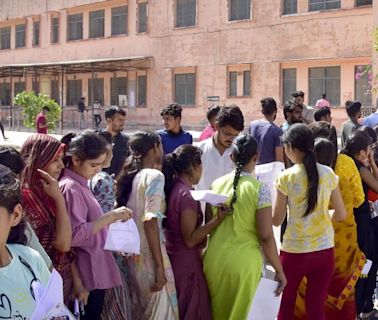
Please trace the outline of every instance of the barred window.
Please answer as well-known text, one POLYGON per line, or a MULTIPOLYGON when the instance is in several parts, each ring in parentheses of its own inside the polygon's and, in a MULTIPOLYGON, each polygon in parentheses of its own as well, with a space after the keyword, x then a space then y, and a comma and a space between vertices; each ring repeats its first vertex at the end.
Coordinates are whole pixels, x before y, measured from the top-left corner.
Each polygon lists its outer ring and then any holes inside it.
POLYGON ((127 95, 127 77, 113 77, 112 79, 111 77, 110 90, 110 104, 113 105, 118 105, 119 107, 119 95, 127 95))
POLYGON ((80 14, 69 15, 68 17, 68 40, 76 40, 83 39, 83 14, 82 13, 80 14))
POLYGON ((138 3, 138 33, 143 33, 147 32, 147 3, 138 3))
POLYGON ((196 22, 196 0, 176 0, 176 27, 184 27, 195 26, 196 22))
POLYGON ((341 7, 341 1, 339 0, 309 0, 309 11, 314 11, 332 9, 337 9, 341 7))
POLYGON ((33 46, 39 46, 40 40, 40 22, 38 21, 33 21, 33 46))
POLYGON ((15 29, 16 43, 15 45, 17 49, 18 48, 25 47, 26 37, 26 24, 19 24, 21 25, 16 25, 15 29))
POLYGON ((340 106, 340 67, 316 67, 309 69, 309 101, 310 105, 315 105, 317 100, 321 98, 322 94, 325 93, 328 99, 332 106, 340 106))
POLYGON ((297 12, 297 0, 284 0, 283 3, 283 15, 294 14, 298 13, 297 12))
POLYGON ((11 27, 2 27, 4 28, 0 28, 0 48, 1 50, 6 49, 10 49, 11 45, 11 27))
POLYGON ((93 38, 102 37, 104 36, 104 10, 97 10, 99 11, 94 11, 89 13, 89 38, 93 38))
POLYGON ((127 34, 128 14, 128 7, 126 6, 122 6, 120 7, 112 8, 111 33, 112 35, 116 35, 127 34))
POLYGON ((59 17, 53 17, 51 20, 51 43, 57 43, 59 40, 59 17))
POLYGON ((229 0, 229 19, 230 21, 241 20, 247 20, 251 18, 251 0, 229 0))
POLYGON ((175 88, 175 100, 178 104, 189 105, 195 105, 196 95, 195 89, 196 85, 196 74, 194 73, 188 73, 186 74, 175 74, 174 84, 175 88))
POLYGON ((67 83, 67 94, 66 105, 71 106, 76 106, 80 100, 82 96, 82 80, 68 80, 67 83))
POLYGON ((102 105, 104 102, 104 79, 102 78, 97 78, 95 79, 88 79, 88 89, 89 97, 88 104, 90 104, 94 103, 95 100, 98 100, 102 105), (93 90, 94 94, 93 97, 93 101, 92 98, 92 80, 93 82, 93 90))
POLYGON ((297 80, 296 73, 298 71, 294 68, 290 68, 288 69, 283 69, 282 71, 283 85, 283 91, 282 89, 283 95, 283 102, 287 102, 285 101, 291 100, 291 93, 295 91, 296 91, 297 84, 297 80))

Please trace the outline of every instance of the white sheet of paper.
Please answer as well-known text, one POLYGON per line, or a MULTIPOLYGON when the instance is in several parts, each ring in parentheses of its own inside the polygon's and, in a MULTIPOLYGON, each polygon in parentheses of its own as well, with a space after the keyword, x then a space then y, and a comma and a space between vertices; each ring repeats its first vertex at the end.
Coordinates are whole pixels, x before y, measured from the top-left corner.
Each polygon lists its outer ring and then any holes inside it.
POLYGON ((53 269, 48 283, 45 289, 41 284, 36 284, 36 290, 38 298, 37 299, 37 305, 35 310, 32 316, 31 316, 30 320, 39 320, 44 318, 49 311, 59 304, 63 304, 63 281, 59 273, 54 269, 53 269))
POLYGON ((279 309, 282 295, 276 297, 274 293, 278 285, 277 281, 272 280, 262 277, 260 281, 257 289, 248 315, 247 320, 275 320, 278 314, 279 309))
POLYGON ((210 190, 191 190, 190 193, 194 200, 208 203, 215 206, 216 205, 223 204, 228 200, 228 196, 222 195, 217 194, 210 190))
POLYGON ((367 259, 365 264, 361 273, 363 273, 361 274, 367 276, 370 270, 372 265, 372 261, 368 259, 367 259))
POLYGON ((140 238, 139 234, 138 229, 133 219, 130 219, 125 222, 118 221, 110 225, 108 232, 107 238, 105 244, 104 249, 107 250, 126 253, 133 254, 140 254, 140 238))
POLYGON ((269 189, 272 197, 272 201, 274 201, 275 193, 276 193, 274 184, 276 180, 282 171, 285 170, 284 164, 285 163, 276 161, 276 162, 269 163, 255 166, 255 173, 257 180, 258 180, 265 184, 269 189))

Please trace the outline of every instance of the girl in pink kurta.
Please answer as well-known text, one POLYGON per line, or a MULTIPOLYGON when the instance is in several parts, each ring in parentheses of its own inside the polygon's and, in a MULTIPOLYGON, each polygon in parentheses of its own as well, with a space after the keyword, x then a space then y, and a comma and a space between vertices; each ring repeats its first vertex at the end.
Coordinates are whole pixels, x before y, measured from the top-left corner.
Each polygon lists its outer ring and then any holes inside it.
POLYGON ((72 240, 71 245, 76 255, 76 263, 84 286, 89 292, 88 303, 85 308, 85 315, 80 319, 89 320, 100 319, 104 299, 105 289, 113 288, 122 285, 120 273, 111 252, 103 249, 107 235, 107 226, 118 220, 128 220, 131 216, 131 211, 124 207, 103 214, 100 206, 88 186, 88 181, 101 170, 107 154, 107 141, 102 137, 91 130, 86 130, 73 137, 69 143, 67 153, 68 157, 66 162, 67 166, 59 183, 62 192, 65 199, 72 226, 72 240))

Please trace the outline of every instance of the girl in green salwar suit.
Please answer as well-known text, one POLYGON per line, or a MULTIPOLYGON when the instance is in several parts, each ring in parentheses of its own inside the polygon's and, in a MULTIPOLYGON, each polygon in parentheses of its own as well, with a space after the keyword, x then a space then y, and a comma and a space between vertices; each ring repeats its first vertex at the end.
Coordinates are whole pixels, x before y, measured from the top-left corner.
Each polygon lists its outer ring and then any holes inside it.
MULTIPOLYGON (((279 283, 276 294, 280 294, 287 283, 277 251, 272 228, 272 215, 270 194, 266 186, 251 176, 251 173, 254 169, 257 157, 257 143, 255 139, 246 133, 236 138, 233 145, 232 159, 236 165, 235 171, 216 180, 212 185, 212 189, 215 193, 229 196, 232 215, 226 216, 222 224, 211 233, 208 246, 204 259, 204 270, 210 292, 213 320, 221 319, 236 320, 246 319, 261 276, 263 264, 263 259, 260 246, 266 258, 276 271, 276 279, 279 283)), ((217 214, 214 208, 211 213, 208 209, 208 217, 212 214, 217 214)))

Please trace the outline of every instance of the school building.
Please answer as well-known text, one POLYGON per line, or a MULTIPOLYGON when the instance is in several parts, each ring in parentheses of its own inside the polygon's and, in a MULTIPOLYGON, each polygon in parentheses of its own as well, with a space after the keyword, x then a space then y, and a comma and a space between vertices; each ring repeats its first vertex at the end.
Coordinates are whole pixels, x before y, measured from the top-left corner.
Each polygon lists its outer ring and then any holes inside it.
POLYGON ((374 25, 378 25, 378 5, 371 0, 212 0, 110 0, 106 1, 92 0, 0 0, 0 100, 3 112, 12 116, 17 107, 12 105, 12 97, 25 89, 48 94, 63 107, 64 122, 70 122, 75 115, 75 106, 83 95, 86 99, 86 104, 91 106, 96 98, 105 106, 120 105, 127 108, 128 122, 137 125, 160 125, 160 108, 173 101, 184 105, 183 122, 187 127, 202 128, 206 122, 205 113, 210 104, 236 104, 242 108, 247 122, 260 117, 259 100, 266 96, 273 96, 280 106, 290 97, 290 92, 298 89, 305 92, 305 102, 311 106, 325 92, 333 107, 333 117, 337 126, 345 119, 345 111, 342 107, 345 101, 357 99, 370 109, 373 100, 368 91, 369 83, 368 74, 360 76, 361 70, 372 61, 374 25))

